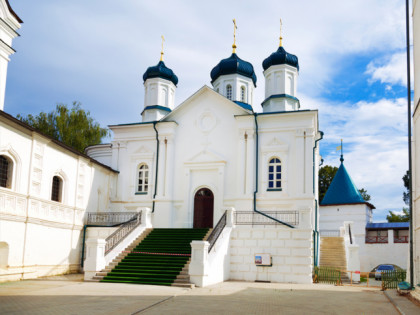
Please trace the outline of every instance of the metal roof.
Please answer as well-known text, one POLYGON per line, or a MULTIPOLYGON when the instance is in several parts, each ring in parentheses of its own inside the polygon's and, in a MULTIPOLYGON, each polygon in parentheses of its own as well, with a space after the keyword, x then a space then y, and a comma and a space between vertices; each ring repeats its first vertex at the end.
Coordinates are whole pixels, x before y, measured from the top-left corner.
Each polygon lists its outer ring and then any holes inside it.
POLYGON ((331 205, 348 204, 352 204, 365 203, 365 201, 356 187, 346 169, 343 163, 342 162, 320 205, 331 205))
POLYGON ((387 222, 385 223, 367 223, 366 226, 367 229, 387 229, 404 228, 408 229, 409 227, 409 222, 391 222, 387 223, 387 222))

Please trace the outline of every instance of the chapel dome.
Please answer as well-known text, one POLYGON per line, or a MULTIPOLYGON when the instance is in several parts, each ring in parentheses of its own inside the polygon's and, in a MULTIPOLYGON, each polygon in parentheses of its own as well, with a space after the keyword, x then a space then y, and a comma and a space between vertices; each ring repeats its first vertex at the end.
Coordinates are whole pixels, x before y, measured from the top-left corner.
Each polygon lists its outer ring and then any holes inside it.
POLYGON ((212 83, 218 78, 222 75, 233 74, 239 74, 252 79, 255 87, 257 79, 252 64, 239 58, 236 53, 232 53, 230 57, 222 60, 213 68, 210 75, 211 75, 212 83))
POLYGON ((293 67, 297 68, 297 70, 299 70, 298 57, 294 55, 287 52, 286 51, 282 46, 280 46, 277 51, 273 53, 263 61, 263 67, 264 71, 268 69, 270 67, 274 65, 278 65, 287 64, 293 67))
POLYGON ((143 80, 146 81, 147 79, 154 78, 160 78, 165 79, 171 81, 176 86, 178 82, 178 78, 170 68, 166 67, 165 63, 161 60, 156 66, 149 67, 146 71, 143 76, 143 80))

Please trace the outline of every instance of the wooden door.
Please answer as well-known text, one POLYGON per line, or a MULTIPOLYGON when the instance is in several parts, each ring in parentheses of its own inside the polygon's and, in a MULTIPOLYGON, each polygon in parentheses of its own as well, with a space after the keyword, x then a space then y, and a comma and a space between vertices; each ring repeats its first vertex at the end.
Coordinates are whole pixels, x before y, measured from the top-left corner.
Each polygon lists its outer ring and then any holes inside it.
POLYGON ((213 228, 213 217, 214 197, 212 191, 206 188, 202 188, 195 194, 194 201, 194 219, 193 228, 213 228))

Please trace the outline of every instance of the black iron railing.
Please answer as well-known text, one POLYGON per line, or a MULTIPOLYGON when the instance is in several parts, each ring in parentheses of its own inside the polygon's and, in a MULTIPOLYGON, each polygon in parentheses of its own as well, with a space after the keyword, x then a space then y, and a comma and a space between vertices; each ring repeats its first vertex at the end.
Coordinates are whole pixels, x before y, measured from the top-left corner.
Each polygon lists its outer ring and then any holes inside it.
POLYGON ((210 252, 223 230, 226 225, 226 223, 227 213, 225 212, 217 224, 213 229, 213 230, 207 240, 210 244, 209 247, 208 252, 210 252))
POLYGON ((113 249, 123 240, 131 233, 131 231, 141 224, 141 211, 140 213, 136 213, 129 221, 124 223, 113 233, 108 237, 106 239, 105 251, 105 255, 107 254, 113 249))
POLYGON ((349 233, 350 244, 353 244, 352 235, 351 231, 351 227, 352 226, 348 225, 349 233))
POLYGON ((133 219, 137 214, 137 212, 113 212, 95 213, 89 212, 87 216, 87 225, 94 226, 94 225, 103 226, 113 226, 121 224, 129 221, 133 219))
POLYGON ((340 237, 340 230, 320 230, 320 236, 323 237, 340 237))
POLYGON ((398 283, 402 282, 406 280, 406 270, 395 270, 391 271, 382 271, 381 275, 382 285, 382 290, 391 289, 397 289, 398 287, 398 283))
MULTIPOLYGON (((236 211, 234 216, 236 225, 282 225, 282 224, 267 217, 257 212, 253 211, 236 211)), ((299 221, 299 211, 267 211, 266 214, 278 220, 294 226, 298 225, 299 221)))

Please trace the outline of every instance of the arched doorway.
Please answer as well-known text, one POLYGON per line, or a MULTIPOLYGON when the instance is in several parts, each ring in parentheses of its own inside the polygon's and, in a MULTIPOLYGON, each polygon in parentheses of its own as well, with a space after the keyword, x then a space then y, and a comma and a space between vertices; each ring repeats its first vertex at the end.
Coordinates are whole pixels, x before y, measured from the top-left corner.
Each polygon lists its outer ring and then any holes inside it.
POLYGON ((207 188, 203 188, 198 190, 194 198, 194 217, 193 228, 213 228, 213 218, 214 196, 211 190, 207 188))

